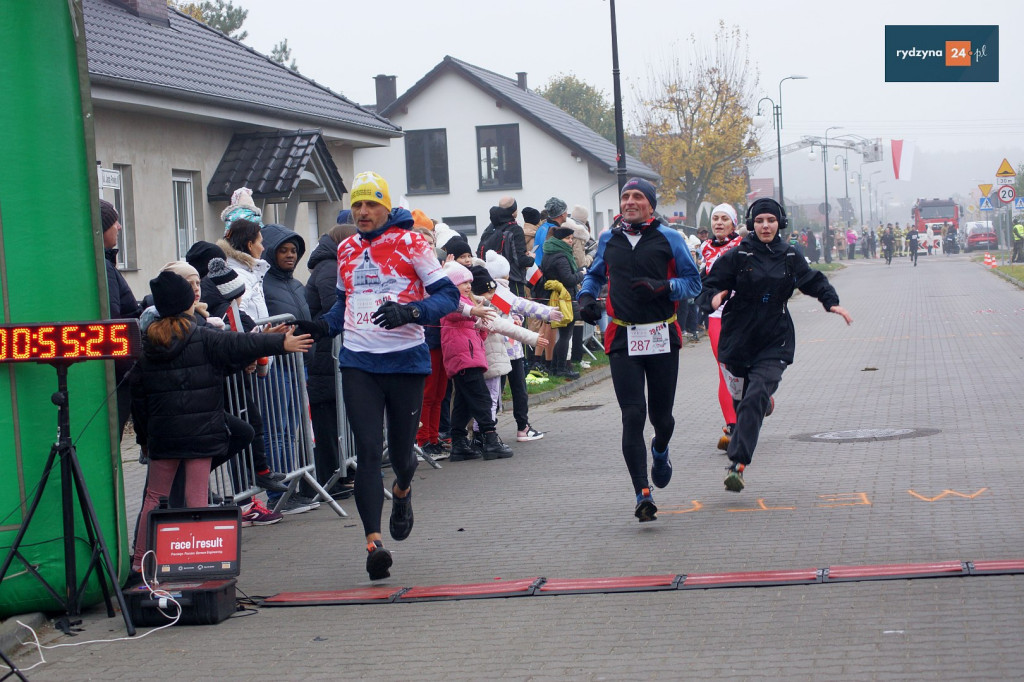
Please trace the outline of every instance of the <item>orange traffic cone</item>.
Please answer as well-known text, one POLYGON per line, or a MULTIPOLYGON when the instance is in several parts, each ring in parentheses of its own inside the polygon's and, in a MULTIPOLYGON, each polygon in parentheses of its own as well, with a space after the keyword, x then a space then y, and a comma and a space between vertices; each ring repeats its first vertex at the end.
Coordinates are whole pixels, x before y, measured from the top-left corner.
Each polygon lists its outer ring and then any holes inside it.
POLYGON ((987 268, 993 269, 997 267, 996 259, 988 252, 986 252, 984 258, 984 263, 987 268))

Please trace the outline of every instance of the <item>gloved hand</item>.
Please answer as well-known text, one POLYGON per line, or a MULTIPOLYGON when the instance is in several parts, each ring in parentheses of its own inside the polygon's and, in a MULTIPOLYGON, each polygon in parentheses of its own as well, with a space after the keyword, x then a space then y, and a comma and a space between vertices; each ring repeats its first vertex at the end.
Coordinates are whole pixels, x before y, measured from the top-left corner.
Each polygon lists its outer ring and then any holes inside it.
POLYGON ((644 277, 639 277, 632 280, 631 288, 638 299, 642 302, 648 302, 656 298, 667 294, 670 289, 668 281, 644 277))
POLYGON ((602 306, 597 301, 594 297, 588 294, 583 294, 578 298, 579 306, 579 315, 582 320, 591 324, 597 324, 601 319, 603 312, 602 306))
POLYGON ((407 304, 403 305, 393 301, 387 301, 380 306, 371 318, 373 323, 385 329, 393 329, 416 321, 417 317, 418 309, 413 306, 407 304))
POLYGON ((329 326, 326 320, 320 319, 315 321, 297 320, 293 323, 298 334, 309 334, 315 342, 323 338, 330 336, 329 326))

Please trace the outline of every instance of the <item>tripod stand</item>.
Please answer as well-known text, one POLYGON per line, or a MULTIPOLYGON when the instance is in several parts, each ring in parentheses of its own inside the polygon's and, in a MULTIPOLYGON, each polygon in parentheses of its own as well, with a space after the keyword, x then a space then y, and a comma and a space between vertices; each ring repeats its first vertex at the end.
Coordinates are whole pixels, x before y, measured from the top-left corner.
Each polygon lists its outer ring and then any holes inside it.
POLYGON ((52 446, 32 502, 12 546, 0 569, 0 581, 5 576, 14 558, 18 558, 26 568, 27 572, 40 582, 61 605, 69 617, 81 615, 82 599, 91 574, 95 568, 110 618, 115 616, 111 599, 111 590, 116 597, 124 619, 128 635, 133 637, 136 632, 122 592, 85 483, 82 471, 70 433, 70 417, 67 375, 70 362, 52 363, 57 370, 58 391, 51 396, 51 401, 58 406, 58 441, 52 446), (55 461, 59 457, 60 461, 65 569, 64 595, 59 594, 19 551, 19 547, 38 508, 55 461), (91 549, 91 558, 81 582, 77 580, 74 494, 76 490, 91 549))

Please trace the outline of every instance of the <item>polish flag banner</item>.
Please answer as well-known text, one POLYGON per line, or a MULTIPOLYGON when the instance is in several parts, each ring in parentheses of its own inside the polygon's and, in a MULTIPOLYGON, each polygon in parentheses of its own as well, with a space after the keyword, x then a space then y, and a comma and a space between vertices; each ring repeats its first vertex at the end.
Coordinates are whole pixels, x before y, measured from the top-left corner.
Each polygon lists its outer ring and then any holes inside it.
POLYGON ((914 157, 914 143, 902 140, 891 140, 892 160, 895 178, 897 180, 911 181, 912 172, 914 157))
POLYGON ((233 331, 238 332, 244 331, 241 319, 237 300, 230 302, 226 315, 229 328, 233 331))
POLYGON ((542 278, 542 272, 536 265, 532 265, 527 271, 525 275, 529 284, 533 286, 542 278))
POLYGON ((504 314, 510 314, 514 298, 514 294, 507 288, 501 285, 498 285, 492 297, 490 302, 504 314))
POLYGON ((755 189, 750 192, 749 191, 746 195, 747 200, 749 201, 753 199, 760 193, 760 189, 755 189))

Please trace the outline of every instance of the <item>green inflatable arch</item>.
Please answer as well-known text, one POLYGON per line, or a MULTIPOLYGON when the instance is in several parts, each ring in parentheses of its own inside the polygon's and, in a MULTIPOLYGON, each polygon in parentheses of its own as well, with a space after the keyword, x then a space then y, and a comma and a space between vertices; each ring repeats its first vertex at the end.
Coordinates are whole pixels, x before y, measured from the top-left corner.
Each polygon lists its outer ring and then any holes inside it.
MULTIPOLYGON (((4 324, 104 319, 108 309, 84 30, 80 0, 0 0, 0 79, 4 94, 0 115, 3 161, 0 165, 0 280, 4 324)), ((57 409, 49 400, 57 387, 56 370, 47 364, 0 364, 0 561, 7 556, 37 488, 57 432, 57 409)), ((115 445, 116 411, 112 404, 113 372, 109 361, 89 361, 71 365, 68 377, 72 436, 105 541, 119 573, 126 577, 129 559, 119 448, 115 445)), ((30 564, 62 595, 65 582, 60 473, 56 469, 49 477, 40 506, 19 549, 30 564)), ((0 616, 35 611, 64 610, 16 558, 0 585, 0 616)), ((76 499, 77 576, 80 581, 89 563, 91 550, 76 499)), ((103 601, 94 571, 82 606, 103 601)))

